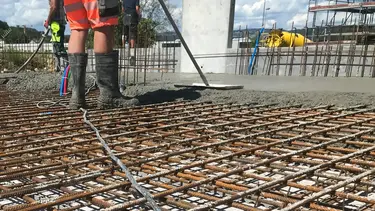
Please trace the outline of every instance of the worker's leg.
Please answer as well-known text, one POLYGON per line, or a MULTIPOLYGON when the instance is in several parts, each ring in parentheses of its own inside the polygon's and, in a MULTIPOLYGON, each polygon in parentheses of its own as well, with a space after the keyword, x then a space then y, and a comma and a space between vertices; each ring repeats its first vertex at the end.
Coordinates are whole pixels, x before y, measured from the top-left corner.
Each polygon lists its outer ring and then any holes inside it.
POLYGON ((72 96, 69 105, 71 109, 78 109, 86 106, 85 99, 85 91, 86 71, 88 56, 85 52, 85 44, 88 32, 87 30, 78 30, 74 29, 71 33, 68 50, 68 58, 70 66, 70 70, 72 74, 73 83, 72 96))
POLYGON ((81 53, 85 53, 85 45, 88 33, 88 29, 72 29, 70 39, 69 38, 68 53, 70 54, 81 53))
POLYGON ((135 42, 137 31, 137 25, 133 24, 132 23, 129 27, 130 46, 130 64, 131 66, 135 66, 136 64, 136 57, 135 46, 136 42, 135 42))
POLYGON ((131 23, 129 32, 130 36, 130 46, 131 48, 135 48, 135 41, 137 34, 137 26, 136 24, 132 24, 131 23))
POLYGON ((65 44, 65 28, 66 28, 64 24, 59 24, 59 31, 57 33, 59 38, 58 41, 59 45, 60 43, 59 49, 59 53, 62 55, 67 54, 64 44, 65 44))
POLYGON ((124 31, 124 47, 126 43, 129 43, 129 25, 124 25, 123 29, 124 31))
POLYGON ((136 32, 137 34, 136 30, 136 26, 133 24, 132 23, 129 27, 130 44, 130 48, 135 48, 135 44, 136 32))
POLYGON ((59 44, 54 42, 52 42, 53 52, 53 56, 55 61, 54 70, 56 72, 60 72, 61 70, 61 61, 60 57, 61 59, 59 52, 58 53, 59 48, 59 44))
POLYGON ((136 43, 137 32, 138 22, 138 17, 139 17, 136 11, 135 10, 131 12, 131 23, 129 28, 130 44, 130 64, 131 66, 135 66, 136 64, 136 55, 135 51, 136 43))
POLYGON ((61 34, 61 30, 63 30, 58 22, 54 21, 50 24, 51 32, 52 36, 51 37, 51 42, 53 46, 53 53, 55 61, 55 66, 54 71, 59 72, 60 72, 62 68, 61 63, 62 54, 61 47, 62 49, 61 43, 63 40, 61 34))
POLYGON ((69 62, 70 66, 70 70, 72 74, 73 82, 72 96, 70 100, 69 107, 72 109, 77 109, 86 107, 85 98, 85 91, 86 69, 88 56, 85 52, 85 44, 88 32, 90 25, 88 20, 86 11, 82 0, 65 0, 64 4, 71 30, 71 34, 69 42, 68 53, 69 62))
POLYGON ((133 11, 131 15, 130 33, 130 37, 131 39, 130 44, 131 48, 135 48, 135 45, 136 41, 135 41, 137 36, 138 30, 139 17, 136 11, 133 11))
MULTIPOLYGON (((96 64, 96 77, 98 86, 100 90, 100 94, 98 98, 98 107, 101 109, 111 108, 132 106, 138 104, 138 100, 127 99, 121 94, 120 90, 118 77, 119 71, 118 65, 119 59, 119 52, 113 50, 114 44, 114 27, 117 23, 117 16, 112 18, 107 18, 102 21, 98 22, 92 22, 92 26, 95 32, 94 39, 95 62, 96 64)), ((91 14, 91 17, 99 17, 99 15, 91 14)))
POLYGON ((114 43, 114 27, 112 26, 105 26, 98 28, 94 29, 94 52, 97 53, 110 53, 113 51, 114 43))
POLYGON ((60 29, 59 33, 61 38, 60 41, 60 55, 61 59, 63 62, 62 61, 62 66, 65 68, 68 64, 68 60, 67 49, 65 49, 65 28, 66 30, 65 24, 60 24, 60 29))
POLYGON ((133 48, 135 48, 135 39, 133 39, 135 38, 131 39, 130 43, 130 47, 133 48))
POLYGON ((113 27, 106 26, 95 29, 95 43, 94 47, 96 64, 97 82, 100 90, 100 94, 98 98, 98 107, 101 109, 121 107, 133 106, 138 104, 138 101, 134 99, 130 99, 126 98, 121 94, 120 90, 118 77, 119 73, 118 63, 119 61, 119 51, 113 51, 113 41, 114 31, 113 27))

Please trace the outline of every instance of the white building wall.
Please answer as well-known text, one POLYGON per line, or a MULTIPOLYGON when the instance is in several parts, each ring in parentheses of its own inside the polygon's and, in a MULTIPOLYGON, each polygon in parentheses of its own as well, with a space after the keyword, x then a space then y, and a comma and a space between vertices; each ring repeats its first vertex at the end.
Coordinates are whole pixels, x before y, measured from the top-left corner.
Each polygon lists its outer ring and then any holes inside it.
MULTIPOLYGON (((230 17, 231 4, 231 0, 183 0, 182 31, 183 36, 194 56, 198 56, 201 54, 224 54, 227 52, 230 17)), ((197 60, 198 64, 202 67, 202 71, 206 73, 225 73, 225 67, 226 61, 222 58, 206 58, 197 60)), ((183 47, 181 49, 181 72, 191 73, 196 71, 194 66, 183 47)))

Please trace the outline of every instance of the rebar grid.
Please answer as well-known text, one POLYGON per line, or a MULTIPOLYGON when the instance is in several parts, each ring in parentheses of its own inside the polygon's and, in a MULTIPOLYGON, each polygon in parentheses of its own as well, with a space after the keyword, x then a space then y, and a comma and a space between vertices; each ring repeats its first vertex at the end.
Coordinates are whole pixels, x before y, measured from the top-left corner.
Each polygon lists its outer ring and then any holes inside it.
MULTIPOLYGON (((140 185, 149 190, 162 210, 294 210, 373 210, 375 203, 374 185, 375 149, 375 109, 362 106, 355 106, 347 108, 335 108, 329 105, 312 108, 302 108, 298 105, 281 107, 276 105, 259 105, 215 104, 203 102, 174 102, 126 109, 100 110, 89 110, 88 118, 99 130, 111 149, 130 169, 140 185)), ((144 198, 137 195, 125 175, 103 150, 94 133, 84 124, 81 112, 69 111, 57 106, 44 109, 37 109, 33 100, 17 99, 1 91, 0 112, 0 209, 5 210, 136 210, 147 209, 144 198)))

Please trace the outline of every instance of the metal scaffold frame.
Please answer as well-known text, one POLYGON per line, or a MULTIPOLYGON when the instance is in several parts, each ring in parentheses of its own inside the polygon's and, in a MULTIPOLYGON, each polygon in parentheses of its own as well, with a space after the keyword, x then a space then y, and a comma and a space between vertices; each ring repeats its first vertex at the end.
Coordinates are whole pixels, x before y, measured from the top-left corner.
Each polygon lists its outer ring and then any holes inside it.
POLYGON ((325 19, 322 20, 323 24, 333 26, 338 24, 345 25, 367 24, 370 25, 374 23, 375 1, 371 0, 309 0, 309 5, 308 9, 309 17, 312 12, 312 27, 316 27, 318 23, 316 18, 322 13, 326 13, 325 19), (340 13, 346 16, 341 20, 337 17, 340 13))
POLYGON ((310 34, 311 38, 314 42, 327 42, 327 35, 331 40, 351 41, 358 44, 365 42, 373 43, 375 40, 375 23, 374 19, 375 7, 375 0, 309 0, 308 11, 308 15, 307 19, 310 20, 306 25, 312 29, 310 34), (350 32, 356 36, 349 37, 350 32))

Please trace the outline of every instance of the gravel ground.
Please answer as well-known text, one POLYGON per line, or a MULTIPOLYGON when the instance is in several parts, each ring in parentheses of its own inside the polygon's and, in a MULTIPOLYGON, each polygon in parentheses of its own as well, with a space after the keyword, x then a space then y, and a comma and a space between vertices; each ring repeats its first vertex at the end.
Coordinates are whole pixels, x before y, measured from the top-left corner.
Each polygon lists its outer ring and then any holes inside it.
MULTIPOLYGON (((275 91, 264 91, 261 85, 253 88, 245 83, 245 89, 241 90, 231 90, 225 91, 221 90, 201 89, 178 89, 174 87, 174 83, 189 83, 192 81, 200 82, 198 77, 178 75, 164 75, 155 74, 147 76, 148 85, 140 85, 130 86, 126 89, 124 94, 137 97, 143 104, 166 102, 177 100, 210 101, 217 103, 245 103, 254 102, 262 104, 277 103, 280 105, 286 105, 301 104, 305 107, 312 107, 310 106, 333 104, 340 107, 344 107, 361 104, 371 105, 375 103, 375 93, 364 91, 348 92, 344 91, 340 92, 333 90, 323 90, 319 84, 313 85, 319 87, 317 91, 303 91, 299 92, 298 90, 290 91, 286 85, 284 92, 282 83, 278 88, 273 81, 276 77, 269 77, 270 83, 275 87, 275 91)), ((25 73, 20 75, 15 79, 11 79, 6 86, 10 91, 33 92, 43 92, 58 93, 61 76, 55 73, 25 73)), ((88 74, 86 82, 86 87, 91 86, 94 79, 88 74)), ((208 75, 209 81, 220 82, 219 76, 208 75)), ((355 83, 352 81, 349 82, 344 79, 342 83, 343 88, 348 83, 355 83)), ((340 83, 339 79, 334 79, 336 83, 340 83)), ((267 78, 262 78, 262 80, 267 80, 267 78)), ((306 86, 304 88, 300 90, 306 90, 306 86)), ((320 82, 316 79, 311 79, 316 81, 320 82)), ((243 84, 247 81, 241 81, 243 84)), ((361 84, 359 79, 358 85, 361 84)), ((321 79, 326 83, 325 79, 321 79)), ((303 80, 309 80, 305 78, 303 80)))

